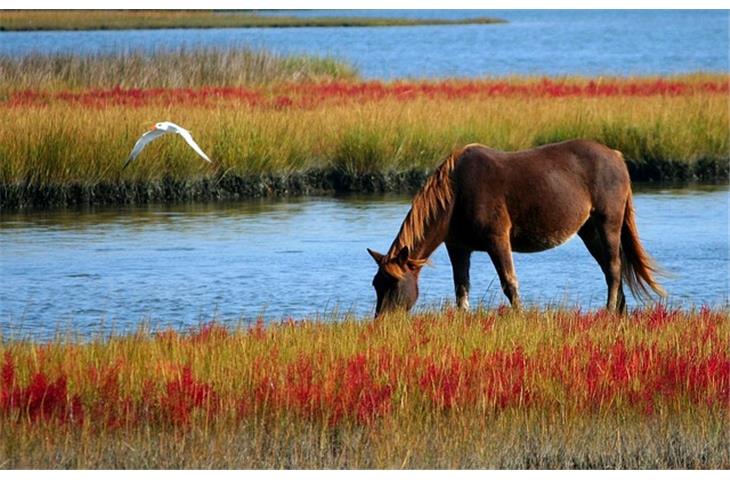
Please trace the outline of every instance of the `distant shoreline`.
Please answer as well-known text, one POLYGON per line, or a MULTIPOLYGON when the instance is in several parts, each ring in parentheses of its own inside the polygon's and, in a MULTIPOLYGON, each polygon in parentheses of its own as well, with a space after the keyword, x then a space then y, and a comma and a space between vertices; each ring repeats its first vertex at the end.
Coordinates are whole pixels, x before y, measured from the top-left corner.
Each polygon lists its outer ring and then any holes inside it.
POLYGON ((253 13, 236 13, 224 14, 208 11, 67 11, 0 11, 0 31, 75 31, 110 30, 167 29, 191 28, 196 29, 221 28, 291 28, 314 27, 380 27, 415 26, 479 25, 507 23, 507 20, 488 17, 477 17, 461 19, 424 19, 369 17, 305 17, 261 15, 253 13))

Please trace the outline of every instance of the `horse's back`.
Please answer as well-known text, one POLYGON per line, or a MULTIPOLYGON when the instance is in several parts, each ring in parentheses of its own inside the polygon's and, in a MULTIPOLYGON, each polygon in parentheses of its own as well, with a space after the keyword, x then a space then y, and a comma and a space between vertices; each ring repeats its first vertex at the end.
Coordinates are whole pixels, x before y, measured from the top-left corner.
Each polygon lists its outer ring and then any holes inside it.
POLYGON ((541 190, 558 191, 567 189, 571 191, 583 189, 591 194, 593 201, 598 202, 601 196, 619 193, 630 186, 629 174, 621 153, 593 140, 578 139, 551 144, 531 149, 512 152, 507 152, 476 144, 472 144, 465 147, 455 167, 454 177, 462 188, 478 190, 488 189, 495 193, 501 191, 513 193, 536 189, 541 190))
POLYGON ((574 234, 595 210, 603 210, 618 199, 623 203, 629 188, 629 176, 620 153, 592 140, 573 140, 515 152, 505 152, 475 144, 465 147, 455 165, 452 177, 459 199, 457 218, 471 218, 476 222, 475 229, 490 233, 505 229, 510 229, 514 250, 519 251, 538 251, 558 245, 574 234))
POLYGON ((620 152, 593 140, 583 139, 576 139, 513 152, 508 152, 477 144, 469 144, 462 150, 459 163, 481 163, 500 170, 505 173, 527 177, 536 176, 555 170, 589 177, 605 170, 618 174, 628 174, 620 152))

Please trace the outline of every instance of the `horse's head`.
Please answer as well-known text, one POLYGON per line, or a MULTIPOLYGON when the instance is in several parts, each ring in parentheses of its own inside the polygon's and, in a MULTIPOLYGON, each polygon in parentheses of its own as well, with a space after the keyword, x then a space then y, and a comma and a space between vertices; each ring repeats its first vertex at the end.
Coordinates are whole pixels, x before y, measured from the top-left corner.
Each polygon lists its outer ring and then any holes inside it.
POLYGON ((400 309, 407 311, 413 307, 418 297, 418 277, 421 268, 426 262, 422 260, 416 260, 409 258, 409 247, 404 247, 394 256, 384 255, 369 249, 368 251, 378 265, 378 269, 372 283, 376 291, 377 301, 375 315, 376 317, 385 312, 400 309))

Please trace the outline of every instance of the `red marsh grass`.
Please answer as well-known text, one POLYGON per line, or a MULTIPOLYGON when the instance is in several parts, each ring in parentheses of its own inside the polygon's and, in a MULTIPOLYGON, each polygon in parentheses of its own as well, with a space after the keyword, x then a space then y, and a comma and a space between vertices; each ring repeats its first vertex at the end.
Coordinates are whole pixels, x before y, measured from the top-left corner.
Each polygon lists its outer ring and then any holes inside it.
POLYGON ((678 310, 658 305, 620 317, 601 311, 531 310, 519 313, 504 308, 463 313, 449 309, 410 316, 392 314, 374 323, 346 318, 332 323, 284 322, 278 325, 229 328, 214 323, 186 332, 167 330, 77 342, 71 336, 44 343, 4 339, 0 345, 0 464, 8 468, 325 468, 459 467, 464 468, 728 468, 730 464, 730 317, 727 310, 678 310))
MULTIPOLYGON (((319 81, 281 82, 265 86, 225 86, 235 79, 221 80, 222 86, 181 87, 177 88, 123 88, 118 84, 110 88, 94 88, 78 90, 19 88, 16 82, 2 103, 8 106, 48 105, 56 102, 100 108, 118 105, 133 107, 152 105, 215 106, 227 101, 244 104, 250 107, 308 109, 328 105, 372 103, 391 100, 407 102, 419 99, 444 100, 481 100, 493 98, 589 98, 679 96, 703 94, 727 96, 730 92, 729 78, 719 75, 697 75, 665 78, 525 78, 428 81, 397 81, 386 83, 375 81, 358 82, 350 81, 319 81)), ((246 83, 245 77, 238 77, 237 83, 246 83)), ((251 76, 264 76, 260 73, 251 76)))

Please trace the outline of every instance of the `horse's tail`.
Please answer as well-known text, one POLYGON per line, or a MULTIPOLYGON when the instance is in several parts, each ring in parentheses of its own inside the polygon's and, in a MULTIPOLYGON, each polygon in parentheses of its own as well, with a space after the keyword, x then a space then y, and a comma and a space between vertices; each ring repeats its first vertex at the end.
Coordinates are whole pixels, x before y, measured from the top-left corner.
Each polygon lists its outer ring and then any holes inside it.
POLYGON ((622 275, 633 295, 638 299, 650 299, 650 293, 648 287, 661 297, 666 297, 666 292, 656 280, 654 275, 662 275, 662 271, 641 245, 636 224, 631 192, 630 190, 626 203, 623 223, 621 231, 622 275))

